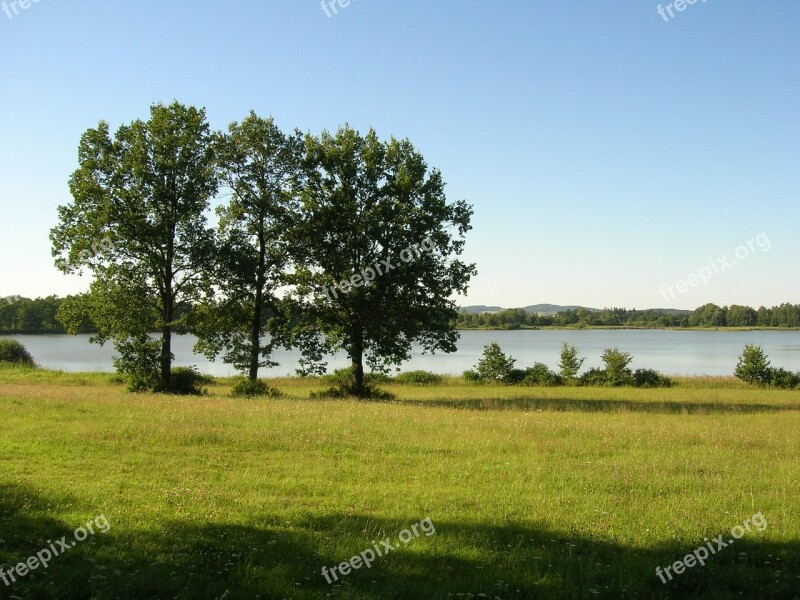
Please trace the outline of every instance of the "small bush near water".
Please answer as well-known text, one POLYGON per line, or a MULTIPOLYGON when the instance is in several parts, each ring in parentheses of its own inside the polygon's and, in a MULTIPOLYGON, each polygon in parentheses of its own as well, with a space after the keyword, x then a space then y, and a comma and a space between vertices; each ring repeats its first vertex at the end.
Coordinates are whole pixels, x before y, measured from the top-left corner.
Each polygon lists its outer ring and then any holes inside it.
POLYGON ((248 378, 242 378, 236 382, 231 392, 232 396, 237 397, 256 398, 254 397, 280 398, 284 396, 282 391, 268 385, 263 380, 252 380, 248 378))
POLYGON ((203 395, 204 389, 200 386, 203 384, 208 384, 213 382, 213 378, 203 375, 194 367, 177 367, 172 369, 171 374, 171 380, 168 389, 162 389, 157 391, 179 395, 203 395))
MULTIPOLYGON (((605 364, 605 369, 591 368, 581 375, 577 374, 584 361, 579 355, 575 347, 563 343, 561 355, 561 373, 554 372, 545 363, 537 362, 531 367, 524 369, 514 368, 515 359, 504 354, 496 342, 484 347, 484 355, 473 370, 464 371, 463 378, 466 382, 491 382, 532 386, 553 386, 570 385, 616 387, 628 386, 644 388, 667 387, 672 386, 672 380, 652 369, 637 369, 634 373, 628 366, 634 357, 630 353, 620 351, 616 348, 607 348, 602 355, 602 359, 605 364)), ((787 382, 793 382, 791 373, 780 373, 780 380, 787 382)))
POLYGON ((444 378, 441 375, 422 370, 415 370, 398 374, 394 379, 398 383, 402 384, 423 385, 433 385, 440 384, 444 378))
POLYGON ((31 355, 21 343, 15 340, 7 339, 2 339, 0 342, 0 363, 8 363, 33 367, 35 363, 31 355))

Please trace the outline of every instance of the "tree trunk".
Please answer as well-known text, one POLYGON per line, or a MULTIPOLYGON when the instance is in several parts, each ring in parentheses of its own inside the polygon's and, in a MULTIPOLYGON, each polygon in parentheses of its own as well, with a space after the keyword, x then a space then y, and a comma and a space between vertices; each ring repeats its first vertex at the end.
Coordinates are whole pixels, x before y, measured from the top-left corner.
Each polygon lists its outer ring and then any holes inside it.
POLYGON ((363 331, 360 324, 354 327, 354 331, 351 351, 350 353, 352 364, 351 366, 354 380, 354 391, 355 395, 361 395, 364 391, 363 347, 363 331))
POLYGON ((258 378, 258 374, 260 353, 261 310, 262 311, 263 298, 260 290, 256 292, 255 312, 252 323, 251 336, 250 363, 249 372, 249 379, 255 382, 258 378))
POLYGON ((165 389, 169 388, 171 381, 171 328, 169 324, 165 324, 162 329, 162 334, 161 355, 160 359, 161 365, 161 381, 165 389))
POLYGON ((160 362, 161 372, 161 382, 164 389, 169 390, 171 383, 171 363, 172 359, 171 350, 171 324, 173 319, 174 307, 172 260, 172 244, 170 244, 167 261, 164 271, 164 284, 162 300, 163 308, 162 338, 160 362))
POLYGON ((251 341, 250 358, 249 379, 253 381, 258 380, 258 375, 260 352, 260 345, 262 329, 262 315, 264 304, 265 271, 266 253, 266 241, 263 232, 259 231, 259 256, 255 295, 254 310, 251 326, 251 341))

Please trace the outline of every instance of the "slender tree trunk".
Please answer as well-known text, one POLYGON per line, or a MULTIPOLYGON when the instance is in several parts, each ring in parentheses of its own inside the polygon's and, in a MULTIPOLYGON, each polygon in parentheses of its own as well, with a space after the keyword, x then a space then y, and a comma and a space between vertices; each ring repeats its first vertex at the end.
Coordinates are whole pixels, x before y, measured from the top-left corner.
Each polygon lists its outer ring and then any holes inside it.
POLYGON ((350 352, 352 364, 352 369, 354 380, 354 391, 356 395, 360 395, 364 390, 363 347, 363 331, 359 323, 354 328, 352 347, 350 352))
POLYGON ((255 294, 254 311, 251 326, 251 337, 250 360, 249 378, 254 381, 258 379, 258 374, 260 354, 260 347, 262 328, 262 316, 264 304, 265 271, 266 251, 266 242, 263 231, 259 231, 259 255, 255 294))
POLYGON ((168 388, 171 382, 171 329, 169 325, 165 325, 162 329, 162 334, 161 355, 160 359, 161 365, 161 380, 165 388, 168 388))
POLYGON ((172 267, 173 253, 173 244, 171 239, 168 250, 167 259, 164 269, 164 285, 162 302, 163 307, 162 339, 160 360, 161 366, 161 381, 164 389, 169 389, 171 382, 171 364, 172 360, 171 349, 171 324, 173 320, 174 312, 173 277, 172 267))
POLYGON ((161 348, 160 365, 162 386, 167 390, 171 383, 171 363, 172 359, 171 352, 171 324, 173 317, 173 302, 171 286, 171 281, 167 285, 167 290, 164 301, 161 348))
POLYGON ((249 379, 254 381, 258 379, 259 360, 260 356, 261 318, 263 303, 263 291, 259 288, 256 292, 255 307, 251 329, 250 367, 249 368, 249 379))

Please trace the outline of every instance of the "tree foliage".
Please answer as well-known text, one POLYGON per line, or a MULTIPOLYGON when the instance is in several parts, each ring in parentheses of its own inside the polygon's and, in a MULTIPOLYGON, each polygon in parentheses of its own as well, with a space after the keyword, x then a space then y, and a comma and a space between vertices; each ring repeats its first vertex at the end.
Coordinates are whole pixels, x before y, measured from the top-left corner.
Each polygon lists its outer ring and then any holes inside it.
POLYGON ((480 380, 504 383, 510 383, 516 359, 507 357, 496 342, 492 343, 484 347, 484 351, 482 357, 475 366, 475 370, 480 380))
POLYGON ((633 376, 631 371, 628 366, 634 357, 629 353, 620 351, 618 348, 608 348, 604 350, 601 358, 605 365, 605 372, 608 385, 615 386, 631 385, 633 381, 633 376))
POLYGON ((561 349, 559 368, 560 366, 560 374, 564 381, 568 382, 575 381, 582 366, 585 359, 580 357, 577 348, 564 342, 561 349))
POLYGON ((182 324, 175 318, 178 308, 200 298, 202 276, 214 248, 213 232, 206 227, 205 211, 217 188, 210 133, 204 110, 175 103, 168 106, 152 105, 148 122, 138 120, 120 127, 112 137, 105 121, 82 135, 79 147, 79 166, 69 181, 73 202, 59 208, 59 224, 50 231, 56 266, 66 273, 88 269, 94 277, 87 299, 77 301, 61 312, 69 332, 75 332, 87 316, 98 329, 93 339, 101 344, 111 339, 121 356, 119 366, 142 377, 147 387, 157 377, 162 387, 169 388, 171 377, 171 335, 182 324), (162 335, 158 349, 149 341, 148 333, 155 329, 162 335), (98 240, 111 240, 105 252, 96 252, 98 240), (88 310, 81 315, 80 306, 88 310))
POLYGON ((334 134, 326 132, 317 137, 308 135, 305 139, 300 188, 301 209, 291 230, 293 255, 296 264, 292 284, 295 303, 293 342, 304 350, 304 369, 317 370, 325 353, 344 348, 351 360, 356 396, 364 389, 364 358, 375 372, 408 359, 414 341, 426 351, 455 352, 458 333, 451 326, 458 313, 452 295, 464 292, 476 268, 457 259, 464 247, 464 235, 470 228, 471 207, 462 201, 447 203, 441 173, 429 167, 408 140, 380 141, 372 129, 364 136, 346 125, 334 134))
POLYGON ((770 381, 771 371, 770 362, 762 347, 754 344, 746 344, 735 368, 735 376, 740 379, 748 383, 763 386, 769 385, 770 381))
MULTIPOLYGON (((221 178, 230 195, 229 203, 218 208, 219 238, 214 269, 210 271, 209 286, 216 288, 217 294, 204 300, 195 311, 192 326, 199 339, 197 349, 212 359, 218 354, 224 353, 223 360, 244 372, 255 382, 259 368, 277 365, 270 358, 274 345, 280 342, 283 311, 277 291, 285 281, 285 273, 290 263, 287 231, 296 212, 293 185, 297 178, 302 139, 297 135, 286 137, 271 119, 263 119, 252 113, 241 123, 232 123, 227 134, 217 136, 216 153, 221 178), (264 341, 267 332, 271 337, 264 341)), ((244 391, 257 389, 254 385, 244 391)))

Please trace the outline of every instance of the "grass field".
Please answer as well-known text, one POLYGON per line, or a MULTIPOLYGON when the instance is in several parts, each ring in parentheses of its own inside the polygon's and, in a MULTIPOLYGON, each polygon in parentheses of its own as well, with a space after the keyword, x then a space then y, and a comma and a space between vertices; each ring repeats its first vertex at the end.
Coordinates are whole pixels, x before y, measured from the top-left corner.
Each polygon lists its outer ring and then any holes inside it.
POLYGON ((69 374, 0 368, 0 568, 6 571, 59 539, 74 540, 73 530, 103 514, 109 526, 6 586, 0 579, 0 598, 347 598, 351 599, 406 598, 800 598, 800 392, 750 389, 730 379, 682 379, 671 389, 531 388, 467 385, 454 379, 433 387, 387 385, 397 396, 396 402, 310 401, 308 393, 323 386, 314 380, 280 379, 269 382, 287 392, 282 400, 245 400, 228 397, 230 382, 215 384, 203 398, 130 394, 104 374, 69 374), (663 584, 656 573, 723 533, 727 543, 731 529, 760 511, 767 523, 761 532, 754 527, 733 544, 663 584), (396 549, 330 584, 321 574, 387 538, 396 549), (398 543, 401 532, 428 517, 436 532, 398 543))

